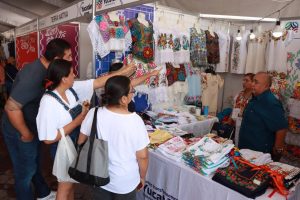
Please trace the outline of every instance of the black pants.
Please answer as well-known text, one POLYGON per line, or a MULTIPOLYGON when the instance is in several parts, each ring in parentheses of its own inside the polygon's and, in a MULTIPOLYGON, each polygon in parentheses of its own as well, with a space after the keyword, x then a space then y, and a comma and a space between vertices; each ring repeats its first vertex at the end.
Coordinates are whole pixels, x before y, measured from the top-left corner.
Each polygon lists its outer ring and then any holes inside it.
POLYGON ((92 191, 93 194, 92 195, 93 200, 136 200, 136 190, 133 190, 132 192, 125 194, 119 194, 108 191, 103 189, 99 187, 100 188, 93 188, 92 191))

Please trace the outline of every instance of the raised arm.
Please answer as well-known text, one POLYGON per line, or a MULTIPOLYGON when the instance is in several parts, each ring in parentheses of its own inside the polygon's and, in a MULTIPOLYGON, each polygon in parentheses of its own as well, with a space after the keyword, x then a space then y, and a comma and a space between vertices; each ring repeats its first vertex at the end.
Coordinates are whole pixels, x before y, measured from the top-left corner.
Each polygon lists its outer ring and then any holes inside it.
POLYGON ((135 71, 136 67, 134 62, 133 62, 129 64, 124 66, 120 69, 117 71, 111 73, 104 76, 98 77, 94 82, 93 88, 96 89, 103 87, 108 79, 114 76, 119 75, 130 76, 135 71))
POLYGON ((162 69, 157 69, 159 70, 155 70, 144 75, 138 78, 133 79, 131 82, 133 87, 137 86, 143 83, 144 82, 146 82, 144 81, 152 76, 157 76, 161 70, 162 69))

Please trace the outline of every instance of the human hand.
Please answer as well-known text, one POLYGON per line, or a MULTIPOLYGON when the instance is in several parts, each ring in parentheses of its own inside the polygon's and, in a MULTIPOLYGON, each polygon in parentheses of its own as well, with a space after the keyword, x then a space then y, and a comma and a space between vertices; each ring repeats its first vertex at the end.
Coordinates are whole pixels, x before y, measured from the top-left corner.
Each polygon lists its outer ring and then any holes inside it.
POLYGON ((153 70, 151 73, 152 76, 158 76, 160 72, 162 69, 163 68, 158 68, 160 69, 153 70))
POLYGON ((86 102, 85 100, 82 104, 82 110, 81 114, 85 116, 88 112, 89 111, 90 103, 90 102, 86 100, 86 102))
POLYGON ((145 180, 144 179, 140 179, 140 183, 138 185, 136 189, 138 191, 142 190, 143 186, 144 188, 145 180))
POLYGON ((22 142, 30 142, 34 139, 34 135, 30 133, 26 134, 22 134, 20 139, 21 139, 22 142))
POLYGON ((132 62, 122 67, 123 73, 123 75, 127 75, 128 76, 132 75, 135 71, 136 69, 136 65, 135 61, 132 61, 132 62))

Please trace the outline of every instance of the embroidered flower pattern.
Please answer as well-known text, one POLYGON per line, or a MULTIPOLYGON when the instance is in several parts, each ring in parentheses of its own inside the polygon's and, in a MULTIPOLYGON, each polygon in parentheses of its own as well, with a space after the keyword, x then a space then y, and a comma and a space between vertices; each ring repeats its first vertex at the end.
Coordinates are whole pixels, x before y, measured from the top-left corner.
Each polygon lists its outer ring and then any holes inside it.
POLYGON ((149 59, 153 57, 153 50, 149 47, 145 47, 143 51, 143 54, 146 59, 149 59))

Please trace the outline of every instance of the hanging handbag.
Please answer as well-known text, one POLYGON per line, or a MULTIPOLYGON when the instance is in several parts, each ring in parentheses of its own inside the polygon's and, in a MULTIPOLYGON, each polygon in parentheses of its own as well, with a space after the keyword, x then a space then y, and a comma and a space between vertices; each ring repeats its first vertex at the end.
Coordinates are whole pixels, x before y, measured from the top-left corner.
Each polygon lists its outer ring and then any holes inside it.
POLYGON ((78 156, 76 160, 72 164, 68 171, 71 178, 81 183, 93 186, 98 186, 96 187, 102 186, 108 184, 110 180, 109 176, 108 167, 108 143, 102 139, 98 137, 96 123, 97 125, 97 113, 98 107, 96 107, 94 112, 94 116, 90 135, 85 143, 79 146, 78 151, 78 156))

